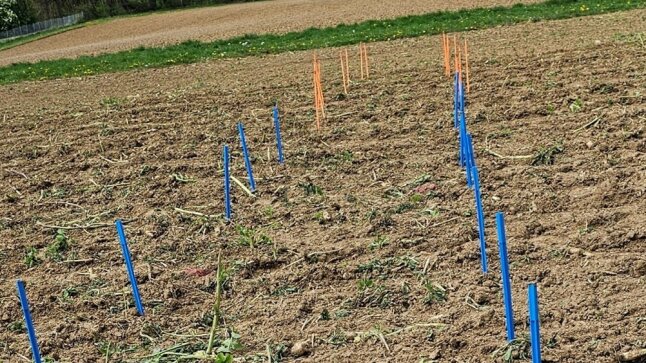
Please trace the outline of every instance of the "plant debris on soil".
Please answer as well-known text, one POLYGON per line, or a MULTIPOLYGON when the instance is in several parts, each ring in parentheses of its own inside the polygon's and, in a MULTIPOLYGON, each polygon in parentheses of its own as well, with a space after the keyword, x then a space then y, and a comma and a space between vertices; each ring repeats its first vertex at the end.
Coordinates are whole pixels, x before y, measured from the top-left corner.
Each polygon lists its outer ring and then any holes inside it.
POLYGON ((443 75, 440 38, 426 37, 369 44, 371 80, 360 81, 358 55, 350 58, 350 94, 343 99, 338 49, 321 50, 322 78, 328 116, 320 132, 315 131, 311 84, 311 51, 218 61, 79 78, 24 83, 0 86, 0 191, 0 360, 12 362, 31 355, 14 286, 16 278, 24 278, 42 354, 58 362, 172 362, 176 354, 195 354, 206 349, 215 298, 217 257, 223 258, 220 346, 231 348, 238 362, 276 362, 478 362, 524 360, 527 355, 527 283, 538 283, 544 360, 583 363, 614 362, 645 350, 646 310, 646 153, 644 96, 646 83, 645 10, 542 23, 528 23, 465 33, 470 45, 471 89, 467 111, 479 165, 491 265, 489 275, 481 274, 473 199, 457 161, 457 137, 453 129, 451 80, 443 75), (259 192, 252 198, 233 185, 233 223, 223 222, 221 149, 225 142, 232 147, 232 175, 244 181, 245 172, 234 125, 244 122, 259 192), (507 345, 493 215, 498 210, 505 212, 518 340, 507 345), (147 316, 137 317, 114 225, 115 218, 123 219, 147 316), (277 165, 270 108, 276 100, 281 110, 286 166, 277 165))

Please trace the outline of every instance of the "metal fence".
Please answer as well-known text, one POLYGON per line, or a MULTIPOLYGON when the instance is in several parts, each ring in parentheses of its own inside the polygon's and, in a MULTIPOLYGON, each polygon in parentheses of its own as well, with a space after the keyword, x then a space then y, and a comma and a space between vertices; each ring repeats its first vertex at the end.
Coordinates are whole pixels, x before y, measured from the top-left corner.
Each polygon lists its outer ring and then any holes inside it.
POLYGON ((83 20, 84 15, 82 11, 81 13, 79 13, 60 18, 52 19, 22 26, 5 31, 0 31, 0 39, 12 38, 35 33, 46 30, 58 28, 75 24, 83 20))

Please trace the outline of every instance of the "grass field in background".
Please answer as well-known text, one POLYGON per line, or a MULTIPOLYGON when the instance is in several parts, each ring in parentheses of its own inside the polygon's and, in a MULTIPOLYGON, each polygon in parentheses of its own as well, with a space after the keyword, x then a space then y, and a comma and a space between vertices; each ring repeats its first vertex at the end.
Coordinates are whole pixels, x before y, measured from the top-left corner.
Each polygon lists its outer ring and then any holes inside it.
POLYGON ((482 8, 428 13, 423 15, 408 16, 387 20, 367 21, 349 25, 344 24, 326 28, 313 28, 303 31, 278 34, 249 35, 210 42, 190 41, 166 47, 139 47, 132 50, 94 56, 84 56, 74 59, 65 59, 15 64, 0 68, 0 84, 12 83, 29 80, 37 80, 98 74, 142 68, 151 68, 198 62, 209 59, 251 56, 347 45, 362 42, 379 41, 436 34, 444 32, 457 32, 525 22, 561 19, 622 11, 646 7, 646 0, 550 0, 542 3, 527 5, 520 4, 509 7, 482 8))

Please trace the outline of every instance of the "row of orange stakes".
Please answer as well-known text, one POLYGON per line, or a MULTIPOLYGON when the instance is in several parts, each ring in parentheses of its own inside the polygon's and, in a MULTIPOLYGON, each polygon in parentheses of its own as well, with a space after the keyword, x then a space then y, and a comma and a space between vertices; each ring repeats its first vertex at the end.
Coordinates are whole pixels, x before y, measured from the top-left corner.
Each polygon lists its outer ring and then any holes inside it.
MULTIPOLYGON (((316 114, 316 121, 317 129, 321 130, 321 120, 326 118, 325 107, 325 102, 321 82, 321 64, 317 54, 313 53, 313 73, 314 95, 314 99, 316 114)), ((339 52, 344 93, 347 96, 350 83, 349 61, 348 50, 346 49, 339 52)), ((370 72, 369 69, 368 50, 366 45, 361 42, 359 46, 360 64, 360 71, 361 79, 369 79, 370 72)))
MULTIPOLYGON (((469 66, 468 55, 468 46, 466 38, 463 44, 465 48, 461 49, 460 42, 456 35, 453 35, 453 71, 458 73, 460 78, 464 74, 465 77, 467 93, 471 92, 470 91, 469 66), (462 63, 463 63, 462 56, 464 52, 465 70, 465 74, 463 72, 462 63)), ((451 42, 449 36, 445 34, 442 34, 442 44, 444 59, 445 74, 449 77, 451 76, 451 66, 450 62, 451 54, 451 42)))
POLYGON ((314 53, 313 60, 313 71, 314 91, 314 95, 316 115, 316 119, 317 129, 321 130, 320 129, 320 122, 321 118, 325 118, 325 109, 324 98, 322 90, 320 73, 320 61, 316 53, 314 53))

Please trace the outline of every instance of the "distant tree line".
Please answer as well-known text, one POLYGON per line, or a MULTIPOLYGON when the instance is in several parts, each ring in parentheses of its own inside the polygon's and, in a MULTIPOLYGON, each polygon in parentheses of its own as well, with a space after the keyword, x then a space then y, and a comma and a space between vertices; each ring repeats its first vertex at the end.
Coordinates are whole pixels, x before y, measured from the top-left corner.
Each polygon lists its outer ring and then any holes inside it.
POLYGON ((204 5, 231 3, 235 2, 258 1, 256 0, 0 0, 0 29, 14 27, 39 21, 71 15, 83 11, 87 19, 92 19, 134 13, 165 9, 204 5))

